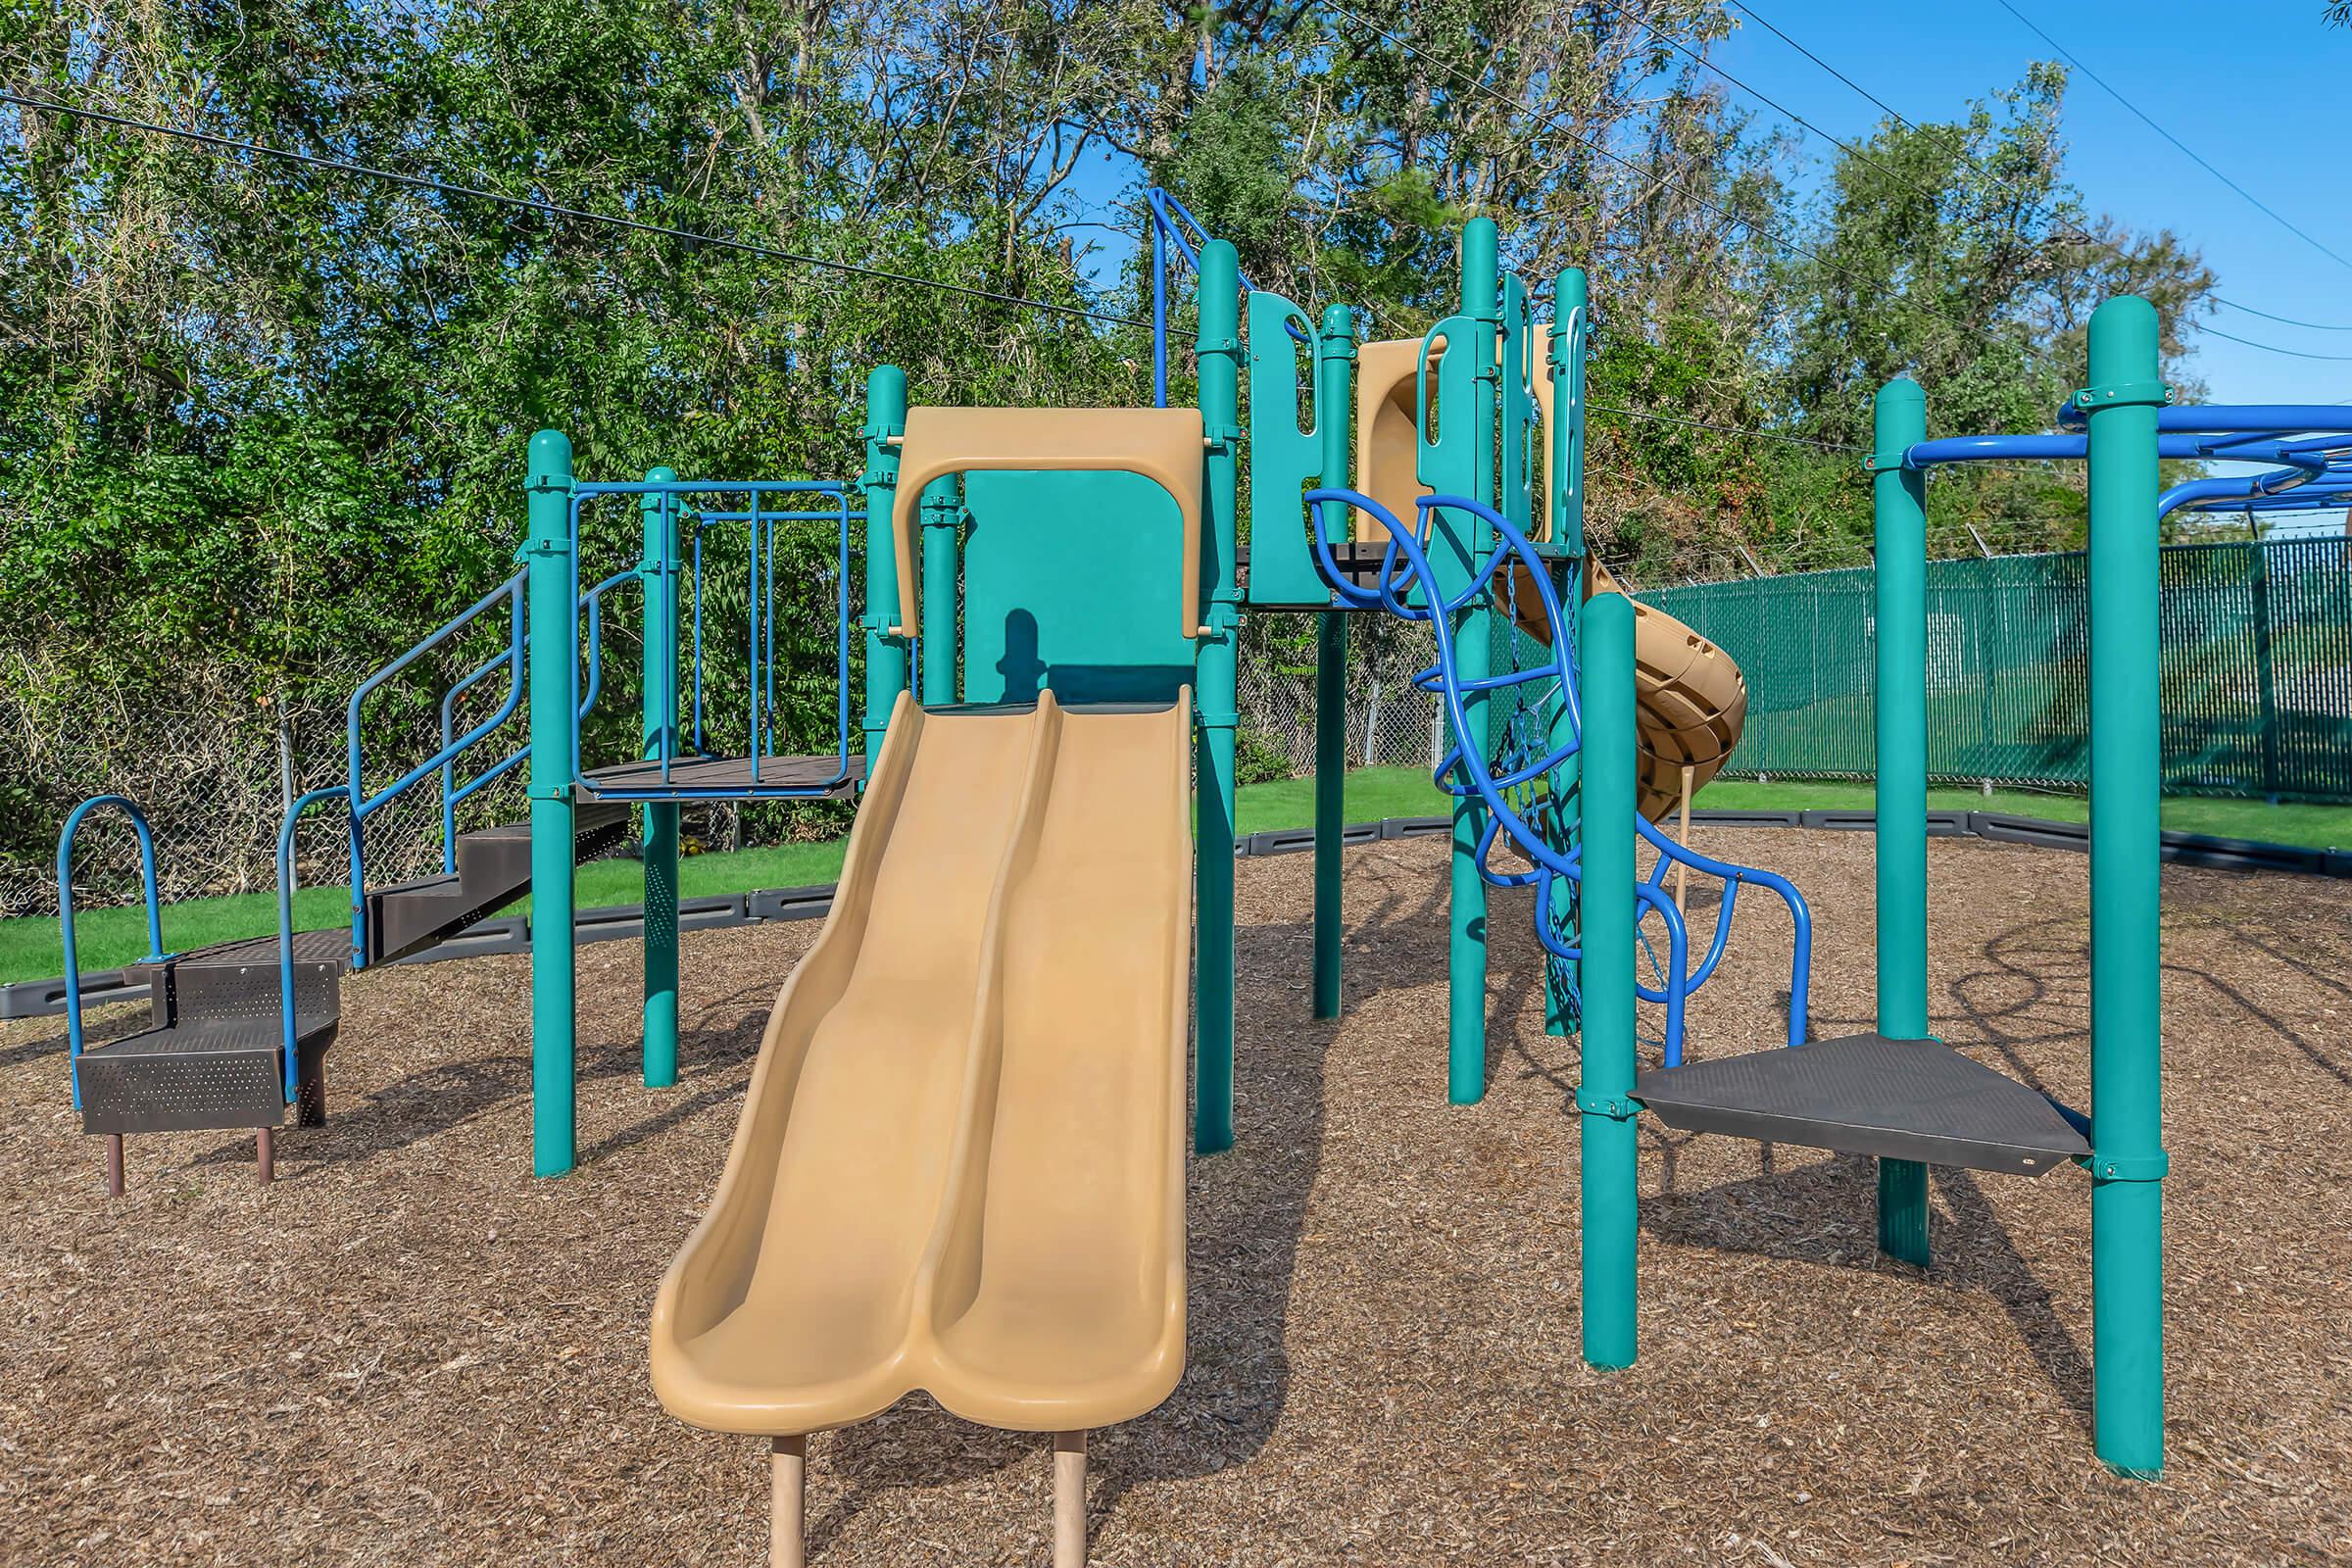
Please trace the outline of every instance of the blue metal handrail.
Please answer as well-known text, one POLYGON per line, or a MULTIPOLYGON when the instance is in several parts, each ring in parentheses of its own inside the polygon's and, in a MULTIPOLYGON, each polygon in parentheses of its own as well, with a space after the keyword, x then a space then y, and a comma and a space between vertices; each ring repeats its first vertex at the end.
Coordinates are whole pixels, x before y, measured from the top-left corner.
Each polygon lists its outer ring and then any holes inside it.
POLYGON ((61 831, 57 858, 61 939, 66 992, 70 1071, 74 1108, 82 1107, 77 1066, 84 1041, 72 875, 72 857, 75 837, 82 820, 99 808, 117 808, 128 816, 136 833, 140 853, 149 951, 141 962, 157 962, 166 957, 160 935, 160 895, 153 833, 141 807, 125 796, 110 794, 84 800, 70 812, 61 831))
MULTIPOLYGON (((1431 624, 1438 662, 1415 682, 1441 698, 1449 720, 1454 744, 1433 775, 1438 786, 1460 799, 1475 793, 1492 816, 1475 853, 1483 879, 1496 886, 1536 886, 1538 938, 1557 957, 1574 960, 1582 955, 1550 928, 1551 888, 1557 878, 1581 882, 1581 851, 1556 849, 1511 803, 1507 791, 1559 767, 1581 747, 1581 723, 1568 631, 1545 563, 1523 533, 1492 507, 1463 496, 1421 496, 1418 528, 1407 527, 1376 500, 1352 490, 1334 487, 1309 490, 1300 499, 1320 572, 1342 603, 1431 624), (1489 592, 1497 572, 1516 564, 1537 587, 1551 633, 1546 665, 1466 681, 1457 673, 1450 616, 1489 592), (1536 762, 1495 778, 1485 757, 1468 744, 1463 695, 1537 679, 1556 681, 1571 737, 1536 762), (1368 512, 1391 535, 1374 587, 1361 587, 1345 576, 1314 518, 1317 506, 1335 502, 1368 512), (1500 543, 1452 597, 1446 596, 1424 551, 1438 510, 1463 511, 1493 529, 1500 543), (1505 834, 1534 864, 1529 872, 1497 872, 1489 861, 1494 843, 1505 834), (1417 586, 1424 602, 1416 607, 1406 598, 1417 586)), ((1659 856, 1659 870, 1636 887, 1637 900, 1666 922, 1670 953, 1660 988, 1636 987, 1645 999, 1666 1005, 1666 1065, 1682 1061, 1684 997, 1712 974, 1728 943, 1739 882, 1753 882, 1773 890, 1789 909, 1793 926, 1789 1044, 1802 1045, 1807 1032, 1811 931, 1809 910, 1795 887, 1778 874, 1714 859, 1678 844, 1640 816, 1634 826, 1659 856), (1695 976, 1689 972, 1687 924, 1659 884, 1664 863, 1684 864, 1725 881, 1728 888, 1708 956, 1695 976)), ((1554 779, 1547 809, 1557 812, 1562 792, 1554 779)))
MULTIPOLYGON (((498 653, 448 690, 440 704, 442 836, 445 873, 456 873, 456 807, 528 760, 532 752, 529 742, 463 784, 455 782, 455 759, 467 747, 452 744, 455 701, 464 693, 498 668, 511 665, 515 656, 512 648, 498 653)), ((625 568, 591 588, 578 602, 589 613, 588 688, 578 704, 577 716, 584 720, 601 693, 601 596, 608 590, 638 575, 634 568, 625 568)), ((511 703, 504 710, 510 715, 514 710, 511 703)))
POLYGON ((422 779, 434 775, 459 755, 497 729, 519 708, 522 690, 525 573, 517 573, 363 681, 354 691, 346 706, 347 781, 341 791, 349 802, 352 815, 350 868, 352 961, 354 968, 365 966, 365 877, 363 825, 368 818, 422 779), (370 798, 365 792, 360 716, 364 700, 423 655, 451 639, 503 601, 510 609, 510 644, 502 657, 510 671, 510 689, 496 712, 457 741, 446 741, 432 758, 409 770, 390 786, 370 798))
MULTIPOLYGON (((749 727, 747 733, 752 782, 745 786, 702 786, 672 782, 673 759, 665 753, 660 760, 660 786, 640 789, 600 788, 599 797, 612 801, 803 799, 826 797, 851 777, 849 572, 852 521, 864 519, 863 510, 851 508, 847 481, 817 480, 760 481, 652 480, 581 483, 573 488, 570 512, 571 557, 575 590, 579 571, 580 515, 585 503, 603 495, 742 495, 751 498, 749 510, 694 511, 693 691, 695 751, 705 750, 704 726, 702 529, 717 522, 741 521, 749 524, 749 727), (773 599, 773 533, 776 522, 827 520, 837 524, 836 767, 831 778, 811 784, 780 785, 760 779, 761 754, 774 739, 773 599), (834 504, 824 511, 767 508, 763 499, 771 494, 830 496, 834 504)), ((583 773, 581 725, 575 719, 571 735, 573 777, 583 773)), ((577 691, 577 660, 572 678, 577 691)))
MULTIPOLYGON (((1168 243, 1172 240, 1181 258, 1198 272, 1200 263, 1195 241, 1204 245, 1211 237, 1200 220, 1178 199, 1161 187, 1151 187, 1145 195, 1152 221, 1152 254, 1154 406, 1167 407, 1168 243)), ((1295 320, 1284 322, 1293 341, 1305 345, 1310 339, 1295 320)), ((1258 292, 1250 279, 1236 268, 1236 278, 1243 293, 1258 292)))

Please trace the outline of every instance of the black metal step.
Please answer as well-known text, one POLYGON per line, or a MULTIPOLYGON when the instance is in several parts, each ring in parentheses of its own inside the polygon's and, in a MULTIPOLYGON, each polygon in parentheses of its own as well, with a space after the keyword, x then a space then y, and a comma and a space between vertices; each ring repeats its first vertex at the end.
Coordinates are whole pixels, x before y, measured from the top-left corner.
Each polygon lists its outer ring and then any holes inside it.
MULTIPOLYGON (((280 1020, 274 1011, 267 1018, 213 1018, 155 1029, 84 1052, 77 1060, 84 1132, 98 1134, 277 1126, 282 1120, 286 1102, 283 1090, 280 1020)), ((296 1057, 301 1081, 318 1081, 321 1060, 339 1026, 335 1017, 299 1017, 296 1057)))
POLYGON ((1632 1095, 1672 1127, 1923 1162, 2035 1176, 2088 1151, 2087 1141, 2043 1096, 1934 1041, 1903 1041, 1866 1034, 1644 1072, 1638 1077, 1632 1095))
MULTIPOLYGON (((418 953, 496 911, 528 891, 531 878, 530 827, 527 821, 500 825, 460 835, 456 847, 457 872, 370 890, 368 897, 368 959, 372 965, 418 953)), ((574 806, 575 859, 594 858, 618 847, 629 835, 632 814, 625 804, 583 801, 574 806)))

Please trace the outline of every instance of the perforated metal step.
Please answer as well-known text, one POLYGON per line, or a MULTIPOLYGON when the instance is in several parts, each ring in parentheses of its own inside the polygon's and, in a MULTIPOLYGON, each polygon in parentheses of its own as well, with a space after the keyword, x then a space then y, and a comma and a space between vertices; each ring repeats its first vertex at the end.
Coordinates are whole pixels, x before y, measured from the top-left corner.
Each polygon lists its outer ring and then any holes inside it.
POLYGON ((1637 1079, 1633 1096, 1670 1126, 1880 1156, 2035 1176, 2089 1151, 2085 1139, 2043 1096, 1936 1042, 1896 1040, 1866 1034, 1644 1072, 1637 1079))
MULTIPOLYGON (((266 1018, 216 1018, 156 1029, 84 1052, 77 1062, 84 1132, 98 1134, 277 1126, 284 1114, 280 1022, 275 1015, 266 1018)), ((332 1016, 302 1018, 297 1045, 298 1077, 305 1082, 317 1080, 320 1061, 339 1025, 332 1016)))

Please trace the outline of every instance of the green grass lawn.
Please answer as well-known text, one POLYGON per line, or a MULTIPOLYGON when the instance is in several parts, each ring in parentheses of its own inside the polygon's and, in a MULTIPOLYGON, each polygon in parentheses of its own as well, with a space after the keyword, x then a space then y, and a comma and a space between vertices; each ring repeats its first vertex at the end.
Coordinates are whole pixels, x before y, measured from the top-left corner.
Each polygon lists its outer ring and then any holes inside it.
MULTIPOLYGON (((2352 807, 2271 806, 2250 801, 2179 798, 2162 803, 2163 825, 2180 831, 2315 848, 2352 847, 2352 807)), ((681 866, 681 895, 688 898, 833 882, 839 874, 846 839, 691 857, 681 866)), ((165 908, 164 942, 175 952, 275 931, 275 896, 255 893, 192 900, 165 908)), ((1346 819, 1350 822, 1446 814, 1450 805, 1420 768, 1371 768, 1349 773, 1346 788, 1346 819)), ((1868 784, 1723 781, 1710 785, 1698 798, 1700 808, 1786 810, 1871 808, 1874 793, 1868 784)), ((75 920, 80 963, 85 972, 114 967, 141 956, 145 950, 143 911, 134 907, 84 911, 75 920)), ((0 922, 0 983, 55 976, 65 966, 55 919, 29 917, 0 922)), ((1293 779, 1244 787, 1236 798, 1238 834, 1312 824, 1313 780, 1293 779)), ((2079 797, 2004 791, 1987 798, 1973 789, 1933 789, 1930 808, 1991 810, 2069 821, 2085 820, 2087 803, 2079 797)), ((634 859, 609 859, 579 867, 575 898, 580 908, 635 904, 642 896, 642 870, 634 859)), ((338 926, 348 919, 348 892, 339 886, 301 889, 294 907, 298 930, 338 926)), ((528 913, 527 896, 503 913, 528 913)))

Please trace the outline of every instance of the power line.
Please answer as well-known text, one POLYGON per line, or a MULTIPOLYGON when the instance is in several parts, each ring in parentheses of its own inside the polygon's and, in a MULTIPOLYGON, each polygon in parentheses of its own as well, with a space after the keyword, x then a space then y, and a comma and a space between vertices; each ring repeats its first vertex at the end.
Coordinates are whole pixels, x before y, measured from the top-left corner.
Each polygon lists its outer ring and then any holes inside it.
MULTIPOLYGON (((1740 0, 1727 0, 1736 9, 1779 38, 1789 47, 1885 113, 1891 121, 1916 134, 1931 139, 1988 179, 1998 180, 1991 170, 1967 150, 1964 141, 1950 141, 1904 117, 1887 102, 1845 74, 1740 0)), ((2328 325, 2304 321, 2244 306, 2220 296, 2207 296, 2214 304, 2304 329, 2328 331, 2352 331, 2352 325, 2328 325)), ((2079 226, 2069 225, 2062 232, 2081 242, 2093 245, 2104 243, 2079 226)))
POLYGON ((2224 307, 2279 323, 2308 330, 2342 332, 2352 331, 2352 325, 2315 323, 2273 314, 2218 297, 2212 297, 2212 302, 2224 307))
POLYGON ((1867 448, 1797 436, 1767 430, 1727 425, 1636 410, 1589 404, 1588 412, 1747 437, 1770 440, 1831 452, 1866 454, 1867 448))
POLYGON ((2209 326, 2199 326, 2198 331, 2249 347, 2299 359, 2352 364, 2352 355, 2323 354, 2285 348, 2240 337, 2209 326))
MULTIPOLYGON (((1415 45, 1333 0, 1319 0, 1324 7, 1397 47, 1418 61, 1445 71, 1515 111, 1524 111, 1517 100, 1456 67, 1424 54, 1415 45)), ((1834 271, 1838 270, 1817 253, 1785 236, 1771 226, 1743 217, 1699 194, 1690 186, 1670 177, 1661 180, 1735 225, 1764 237, 1783 248, 1805 257, 1834 271)), ((1599 142, 1561 124, 1555 116, 1544 116, 1541 122, 1642 176, 1654 178, 1653 172, 1604 146, 1599 142)))
POLYGON ((1653 38, 1684 55, 1697 65, 1794 122, 1806 130, 1820 136, 1851 157, 1934 199, 1935 194, 1883 165, 1852 144, 1842 140, 1642 18, 1628 18, 1653 38))
POLYGON ((1046 301, 805 254, 707 232, 684 229, 388 170, 376 167, 134 118, 0 90, 0 102, 175 138, 217 149, 278 160, 563 219, 691 242, 837 272, 1120 325, 1150 327, 1148 320, 1071 304, 1046 301))
POLYGON ((2115 100, 2180 151, 2265 215, 2348 270, 2352 270, 2352 263, 2260 200, 2164 127, 2096 74, 2008 0, 1998 0, 1998 4, 2115 100))

